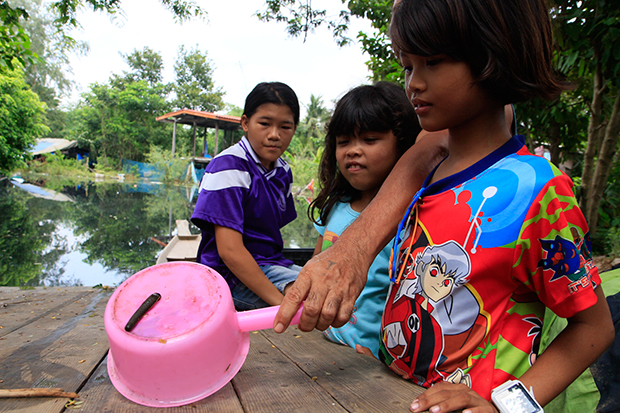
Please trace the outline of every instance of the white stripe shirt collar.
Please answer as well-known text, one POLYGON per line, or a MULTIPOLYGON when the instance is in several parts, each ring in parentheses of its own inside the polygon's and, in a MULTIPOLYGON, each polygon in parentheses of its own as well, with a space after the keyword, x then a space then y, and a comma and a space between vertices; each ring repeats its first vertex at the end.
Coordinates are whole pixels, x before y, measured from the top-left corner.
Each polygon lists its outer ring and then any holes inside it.
POLYGON ((288 165, 285 161, 280 158, 277 159, 274 165, 274 169, 270 171, 265 168, 255 152, 246 136, 243 136, 240 142, 246 151, 252 158, 259 168, 264 175, 270 175, 278 168, 283 168, 288 165))

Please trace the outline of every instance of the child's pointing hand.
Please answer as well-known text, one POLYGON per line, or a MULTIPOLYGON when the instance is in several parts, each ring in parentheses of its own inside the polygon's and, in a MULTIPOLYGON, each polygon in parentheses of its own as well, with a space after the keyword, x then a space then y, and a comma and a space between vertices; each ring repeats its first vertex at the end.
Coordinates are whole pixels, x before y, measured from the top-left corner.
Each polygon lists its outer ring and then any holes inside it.
POLYGON ((465 413, 498 413, 494 405, 480 396, 470 388, 463 384, 457 384, 446 382, 442 382, 434 385, 419 396, 412 404, 410 408, 412 412, 419 412, 428 411, 432 413, 442 413, 458 411, 465 413))

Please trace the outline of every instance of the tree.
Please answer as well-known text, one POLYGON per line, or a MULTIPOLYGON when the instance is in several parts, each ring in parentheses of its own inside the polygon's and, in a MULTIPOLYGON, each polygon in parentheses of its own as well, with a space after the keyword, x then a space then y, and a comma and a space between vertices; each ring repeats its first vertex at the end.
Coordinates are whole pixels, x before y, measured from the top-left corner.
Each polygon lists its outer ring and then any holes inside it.
POLYGON ((7 173, 24 163, 28 156, 28 151, 38 137, 42 136, 48 129, 44 124, 44 118, 45 108, 36 94, 32 92, 24 80, 22 68, 14 61, 14 70, 0 70, 0 173, 7 173))
MULTIPOLYGON (((117 14, 121 9, 121 0, 58 0, 51 5, 58 10, 59 14, 58 22, 64 25, 70 25, 75 27, 79 25, 76 19, 77 10, 89 6, 95 11, 104 11, 110 14, 117 14)), ((176 21, 181 23, 189 20, 194 17, 199 18, 206 16, 206 12, 190 0, 160 0, 161 3, 172 12, 176 21)))
POLYGON ((126 62, 133 71, 131 72, 124 72, 125 79, 129 81, 134 81, 143 80, 152 85, 159 83, 163 80, 162 69, 163 71, 163 59, 160 54, 154 51, 148 47, 144 47, 142 51, 135 50, 133 53, 126 55, 122 55, 126 62))
POLYGON ((168 89, 167 85, 157 84, 152 86, 143 80, 132 82, 126 82, 119 77, 111 79, 110 84, 94 84, 90 86, 90 91, 83 94, 83 102, 75 115, 81 126, 73 130, 80 145, 89 147, 95 156, 104 156, 115 160, 117 166, 122 158, 139 161, 143 161, 152 144, 159 146, 168 146, 169 134, 165 124, 155 121, 156 116, 169 111, 170 107, 166 100, 168 89))
POLYGON ((618 164, 618 149, 620 138, 620 10, 617 0, 557 0, 552 14, 559 23, 557 34, 560 50, 559 65, 571 74, 574 80, 582 84, 586 82, 592 97, 583 97, 588 106, 589 122, 587 129, 587 138, 581 182, 580 205, 589 223, 592 235, 596 234, 600 207, 604 192, 608 184, 607 180, 614 163, 618 164))
POLYGON ((7 68, 10 70, 14 69, 14 59, 22 65, 26 65, 26 60, 27 62, 37 57, 30 49, 30 40, 20 23, 20 18, 27 19, 29 15, 23 7, 18 7, 12 8, 6 0, 0 0, 0 35, 0 68, 7 68))
POLYGON ((38 59, 26 63, 24 67, 25 79, 35 93, 51 108, 55 108, 58 103, 58 98, 72 86, 66 75, 69 68, 69 52, 85 53, 88 49, 86 42, 77 42, 63 32, 55 21, 57 17, 43 0, 13 0, 14 4, 22 6, 28 13, 28 19, 21 19, 20 23, 26 32, 30 40, 30 50, 37 55, 38 59))
POLYGON ((310 99, 310 103, 307 107, 307 112, 305 117, 298 126, 294 137, 288 150, 292 154, 297 157, 314 159, 317 149, 323 146, 325 134, 325 125, 330 115, 329 110, 324 107, 322 97, 311 94, 310 99))
POLYGON ((189 109, 212 112, 223 109, 225 105, 222 99, 225 93, 219 88, 215 87, 213 79, 213 73, 212 62, 207 57, 207 53, 203 53, 198 50, 186 51, 183 45, 179 50, 176 62, 174 66, 176 77, 174 88, 176 94, 176 98, 174 104, 177 108, 184 109, 189 109))
POLYGON ((357 37, 360 43, 362 51, 369 55, 370 59, 366 64, 372 74, 372 81, 389 80, 398 82, 402 80, 401 70, 390 45, 389 36, 389 24, 393 0, 340 0, 346 6, 346 10, 341 10, 336 14, 328 14, 326 10, 313 9, 309 2, 301 0, 265 0, 266 8, 263 12, 256 13, 259 19, 266 22, 273 21, 286 23, 288 34, 294 37, 302 35, 306 36, 320 26, 324 25, 331 29, 335 40, 339 46, 346 46, 352 41, 347 35, 350 16, 369 19, 374 30, 372 33, 358 32, 357 37))
MULTIPOLYGON (((0 39, 0 65, 12 69, 14 58, 23 65, 28 61, 36 60, 37 56, 32 50, 30 38, 19 19, 28 19, 29 15, 23 7, 11 7, 7 0, 0 0, 0 39)), ((62 33, 68 27, 78 27, 79 23, 76 18, 77 11, 89 5, 94 11, 104 11, 110 14, 117 14, 121 9, 121 0, 59 0, 52 3, 52 7, 58 14, 55 24, 62 33)), ((174 18, 177 22, 182 23, 192 18, 203 18, 208 14, 191 0, 160 0, 161 3, 173 13, 174 18)))
POLYGON ((24 71, 25 81, 46 105, 46 124, 50 127, 50 131, 45 137, 58 138, 63 138, 63 130, 66 124, 66 112, 59 108, 59 100, 72 86, 72 82, 66 77, 69 67, 69 56, 70 52, 85 53, 89 47, 83 42, 77 42, 62 31, 55 22, 57 17, 43 0, 14 0, 12 4, 25 8, 29 15, 29 19, 20 19, 20 23, 28 35, 31 42, 30 50, 39 57, 25 63, 24 71))

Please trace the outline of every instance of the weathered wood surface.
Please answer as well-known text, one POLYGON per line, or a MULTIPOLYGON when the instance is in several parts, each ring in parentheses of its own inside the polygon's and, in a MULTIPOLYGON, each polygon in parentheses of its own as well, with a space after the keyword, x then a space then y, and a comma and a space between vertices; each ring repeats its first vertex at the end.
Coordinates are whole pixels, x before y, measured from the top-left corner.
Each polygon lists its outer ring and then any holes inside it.
POLYGON ((26 290, 10 287, 0 287, 0 389, 35 388, 61 388, 68 392, 79 392, 78 404, 66 405, 71 399, 49 397, 0 399, 0 412, 50 413, 78 411, 85 412, 168 412, 172 413, 201 412, 271 412, 284 411, 307 412, 405 412, 421 388, 396 376, 378 361, 358 354, 353 349, 326 341, 320 332, 302 333, 295 326, 279 336, 270 330, 251 333, 250 351, 244 364, 233 380, 216 393, 198 402, 175 408, 150 408, 133 403, 117 392, 110 381, 106 366, 108 345, 103 322, 104 308, 112 292, 84 287, 72 287, 26 290))

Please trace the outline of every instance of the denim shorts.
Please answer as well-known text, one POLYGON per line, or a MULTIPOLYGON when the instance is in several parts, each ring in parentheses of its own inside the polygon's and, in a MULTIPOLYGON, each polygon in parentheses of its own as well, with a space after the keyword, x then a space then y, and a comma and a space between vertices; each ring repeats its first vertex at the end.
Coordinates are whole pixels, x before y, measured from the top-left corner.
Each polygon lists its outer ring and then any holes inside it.
MULTIPOLYGON (((286 286, 295 281, 302 267, 294 264, 289 267, 285 267, 276 265, 264 265, 260 267, 263 272, 272 283, 277 287, 279 291, 283 293, 286 286)), ((240 311, 250 310, 265 307, 269 307, 269 305, 243 284, 239 283, 233 288, 232 293, 233 301, 236 309, 240 311)))

